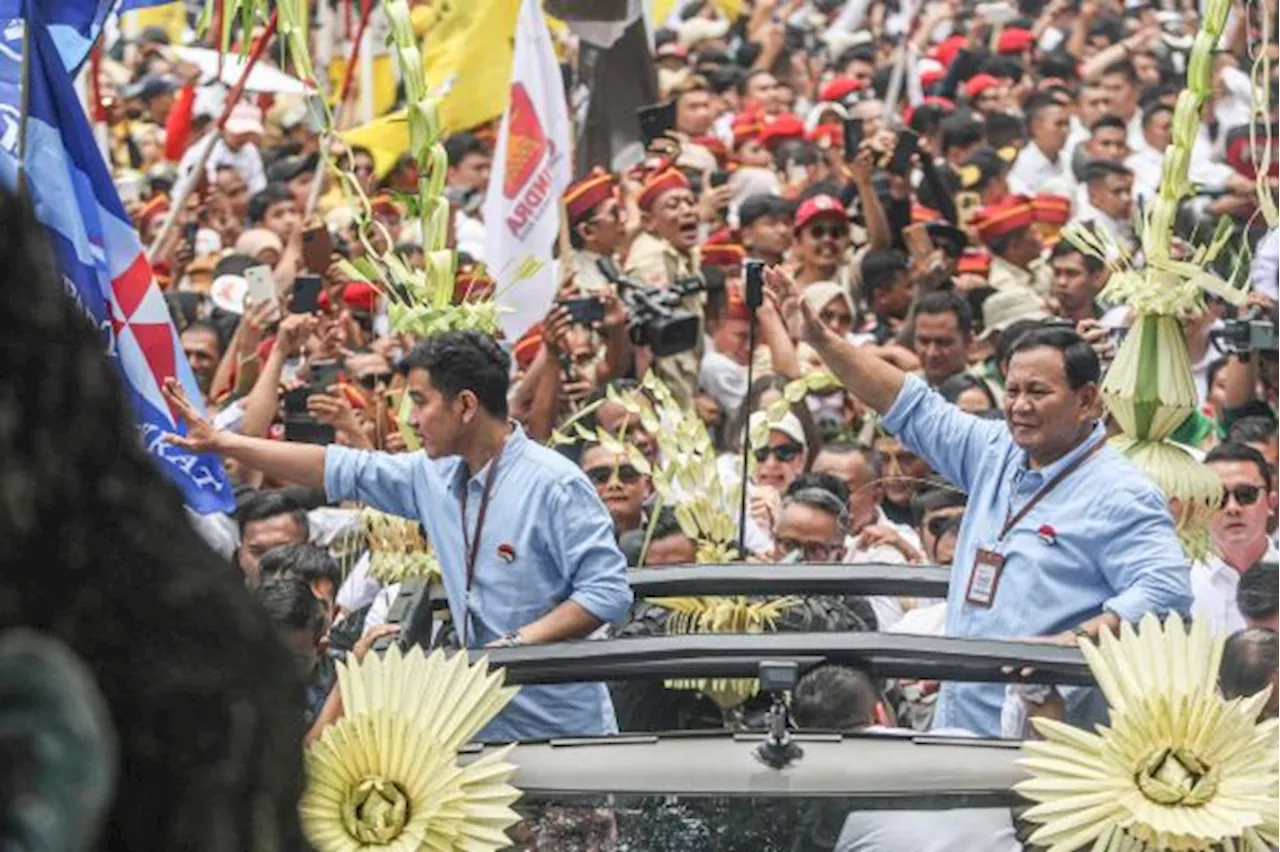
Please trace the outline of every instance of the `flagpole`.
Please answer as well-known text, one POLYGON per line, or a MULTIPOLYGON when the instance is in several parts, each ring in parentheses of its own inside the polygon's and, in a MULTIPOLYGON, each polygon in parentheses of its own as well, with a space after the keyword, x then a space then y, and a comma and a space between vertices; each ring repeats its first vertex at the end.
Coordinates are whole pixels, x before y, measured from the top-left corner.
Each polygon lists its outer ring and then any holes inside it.
POLYGON ((25 163, 25 156, 27 145, 27 130, 30 102, 30 73, 32 28, 31 21, 29 17, 23 19, 23 46, 20 67, 20 111, 19 122, 17 187, 19 195, 30 198, 27 182, 27 171, 25 163))
POLYGON ((200 182, 206 162, 232 111, 240 99, 250 73, 276 32, 278 11, 274 9, 266 27, 251 49, 239 78, 226 97, 222 111, 210 134, 199 143, 204 146, 191 172, 183 177, 175 188, 175 194, 171 200, 170 209, 162 226, 146 253, 149 261, 154 260, 160 248, 168 237, 188 199, 200 182))

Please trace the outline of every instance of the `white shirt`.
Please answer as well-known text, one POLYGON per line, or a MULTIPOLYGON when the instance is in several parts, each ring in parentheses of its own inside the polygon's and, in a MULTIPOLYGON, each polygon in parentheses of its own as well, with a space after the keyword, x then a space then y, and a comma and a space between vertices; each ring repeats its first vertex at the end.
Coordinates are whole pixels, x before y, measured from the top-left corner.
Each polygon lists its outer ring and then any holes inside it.
MULTIPOLYGON (((1237 596, 1241 573, 1216 555, 1209 555, 1206 559, 1193 563, 1190 576, 1193 597, 1192 614, 1194 618, 1207 620, 1212 631, 1229 635, 1248 627, 1238 607, 1237 596)), ((1273 561, 1277 559, 1277 550, 1269 543, 1264 560, 1273 561)))
MULTIPOLYGON (((846 555, 844 560, 845 564, 864 564, 873 563, 906 564, 906 559, 898 549, 888 544, 878 544, 865 548, 859 547, 857 536, 846 537, 846 555)), ((866 597, 874 612, 878 631, 892 630, 902 619, 906 611, 898 597, 879 595, 866 597)), ((909 545, 918 550, 923 549, 916 532, 908 526, 894 523, 888 519, 882 508, 877 507, 877 515, 872 525, 889 527, 899 534, 909 545)), ((933 603, 932 599, 923 599, 920 603, 933 603)))
POLYGON ((1088 199, 1086 187, 1082 185, 1081 191, 1077 196, 1077 202, 1074 220, 1084 223, 1094 223, 1096 227, 1106 231, 1116 243, 1122 246, 1132 253, 1138 247, 1132 225, 1126 221, 1122 222, 1095 207, 1088 199))
MULTIPOLYGON (((833 852, 972 852, 1021 852, 1022 846, 1016 839, 1010 812, 1007 808, 957 808, 943 811, 911 810, 855 810, 847 816, 833 852)), ((907 729, 870 726, 864 730, 869 733, 904 736, 911 736, 918 733, 907 729)), ((956 729, 938 729, 930 733, 945 736, 974 736, 969 732, 956 729)))
MULTIPOLYGON (((267 181, 261 155, 257 147, 252 143, 247 143, 235 152, 228 148, 220 136, 213 144, 213 148, 205 164, 205 172, 210 183, 216 183, 217 168, 224 165, 234 168, 246 182, 250 196, 265 188, 267 181)), ((206 142, 206 136, 197 143, 190 146, 183 156, 178 169, 179 175, 186 175, 193 169, 206 142)))
POLYGON ((1044 184, 1052 179, 1070 179, 1069 168, 1069 161, 1060 151, 1056 161, 1050 160, 1033 141, 1022 148, 1014 162, 1008 176, 1008 182, 1011 190, 1016 193, 1034 194, 1042 190, 1044 184))
POLYGON ((1280 231, 1273 227, 1258 245, 1255 251, 1250 271, 1250 281, 1254 290, 1275 300, 1280 298, 1280 231))
MULTIPOLYGON (((1135 147, 1124 163, 1135 173, 1134 195, 1148 203, 1155 195, 1159 186, 1164 153, 1156 151, 1144 141, 1135 147)), ((1215 193, 1224 191, 1228 179, 1235 171, 1229 166, 1211 161, 1201 146, 1193 146, 1188 172, 1188 179, 1205 192, 1215 193)))

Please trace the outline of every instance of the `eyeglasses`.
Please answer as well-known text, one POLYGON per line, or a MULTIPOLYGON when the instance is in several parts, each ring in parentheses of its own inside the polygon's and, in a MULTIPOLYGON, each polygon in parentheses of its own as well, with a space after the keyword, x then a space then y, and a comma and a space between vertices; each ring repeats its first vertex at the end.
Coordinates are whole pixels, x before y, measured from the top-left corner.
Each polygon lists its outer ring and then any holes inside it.
POLYGON ((848 234, 847 228, 834 224, 825 225, 821 224, 810 226, 808 230, 811 236, 815 239, 829 238, 838 239, 848 234))
POLYGON ((591 468, 584 471, 589 480, 596 486, 604 485, 610 482, 616 474, 619 481, 625 485, 632 485, 638 482, 643 474, 629 463, 617 466, 603 466, 591 468))
POLYGON ((754 450, 755 459, 759 463, 764 463, 771 455, 778 461, 784 463, 792 462, 799 456, 803 449, 799 444, 789 443, 778 446, 761 447, 754 450))
POLYGON ((1224 489, 1223 507, 1225 508, 1229 501, 1234 498, 1239 506, 1244 507, 1250 506, 1257 502, 1262 493, 1263 489, 1259 486, 1251 485, 1242 485, 1232 488, 1224 489))
POLYGON ((819 319, 825 325, 829 325, 852 326, 853 319, 851 315, 832 311, 822 311, 819 315, 819 319))
POLYGON ((358 378, 359 383, 367 389, 374 390, 379 383, 384 383, 389 384, 393 377, 393 372, 377 372, 363 375, 358 378))
POLYGON ((929 518, 926 526, 931 536, 935 538, 939 537, 946 528, 954 521, 961 516, 957 514, 939 514, 929 518))
POLYGON ((779 551, 784 554, 801 553, 805 562, 836 562, 841 560, 843 556, 843 543, 834 544, 822 542, 804 542, 789 538, 780 538, 775 541, 779 551))

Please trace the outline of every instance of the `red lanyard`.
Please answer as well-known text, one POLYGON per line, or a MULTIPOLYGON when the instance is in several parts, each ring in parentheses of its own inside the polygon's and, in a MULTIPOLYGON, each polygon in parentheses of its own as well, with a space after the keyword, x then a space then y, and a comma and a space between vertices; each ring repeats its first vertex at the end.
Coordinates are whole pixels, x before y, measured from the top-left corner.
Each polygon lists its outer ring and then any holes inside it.
POLYGON ((1107 441, 1104 437, 1066 466, 1051 480, 1032 496, 1028 502, 1015 514, 1012 513, 1012 499, 1006 514, 1004 525, 999 535, 998 541, 1002 541, 1015 526, 1046 496, 1072 473, 1102 448, 1107 441))
MULTIPOLYGON (((465 483, 460 501, 461 524, 464 543, 464 551, 466 562, 466 577, 465 618, 469 624, 471 618, 470 601, 470 594, 474 580, 475 568, 484 524, 499 464, 505 445, 505 439, 497 454, 490 464, 483 488, 473 538, 468 535, 466 515, 469 491, 469 482, 465 483)), ((467 648, 468 623, 464 623, 460 643, 462 648, 467 648)))

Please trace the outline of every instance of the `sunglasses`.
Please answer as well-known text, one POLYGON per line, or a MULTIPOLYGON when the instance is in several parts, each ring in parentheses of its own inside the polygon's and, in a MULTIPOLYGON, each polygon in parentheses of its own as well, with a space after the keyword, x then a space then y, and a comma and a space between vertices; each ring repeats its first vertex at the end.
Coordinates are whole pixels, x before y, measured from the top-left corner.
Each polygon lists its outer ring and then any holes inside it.
POLYGON ((771 456, 781 463, 788 463, 794 461, 800 454, 803 448, 799 444, 789 443, 774 447, 762 447, 754 450, 755 459, 759 463, 763 463, 771 456))
POLYGON ((389 384, 393 377, 393 372, 379 372, 363 375, 358 378, 359 383, 367 389, 374 390, 379 383, 389 384))
POLYGON ((1232 488, 1224 489, 1223 508, 1233 497, 1240 507, 1247 507, 1252 505, 1257 502, 1263 491, 1262 487, 1251 485, 1242 485, 1232 488))
POLYGON ((609 483, 613 478, 615 474, 621 483, 625 485, 632 485, 638 482, 642 475, 634 466, 627 464, 616 466, 604 466, 596 467, 585 470, 585 474, 594 485, 599 486, 609 483))
POLYGON ((847 228, 834 224, 825 225, 821 224, 810 226, 809 233, 815 239, 829 238, 838 239, 847 235, 847 228))

